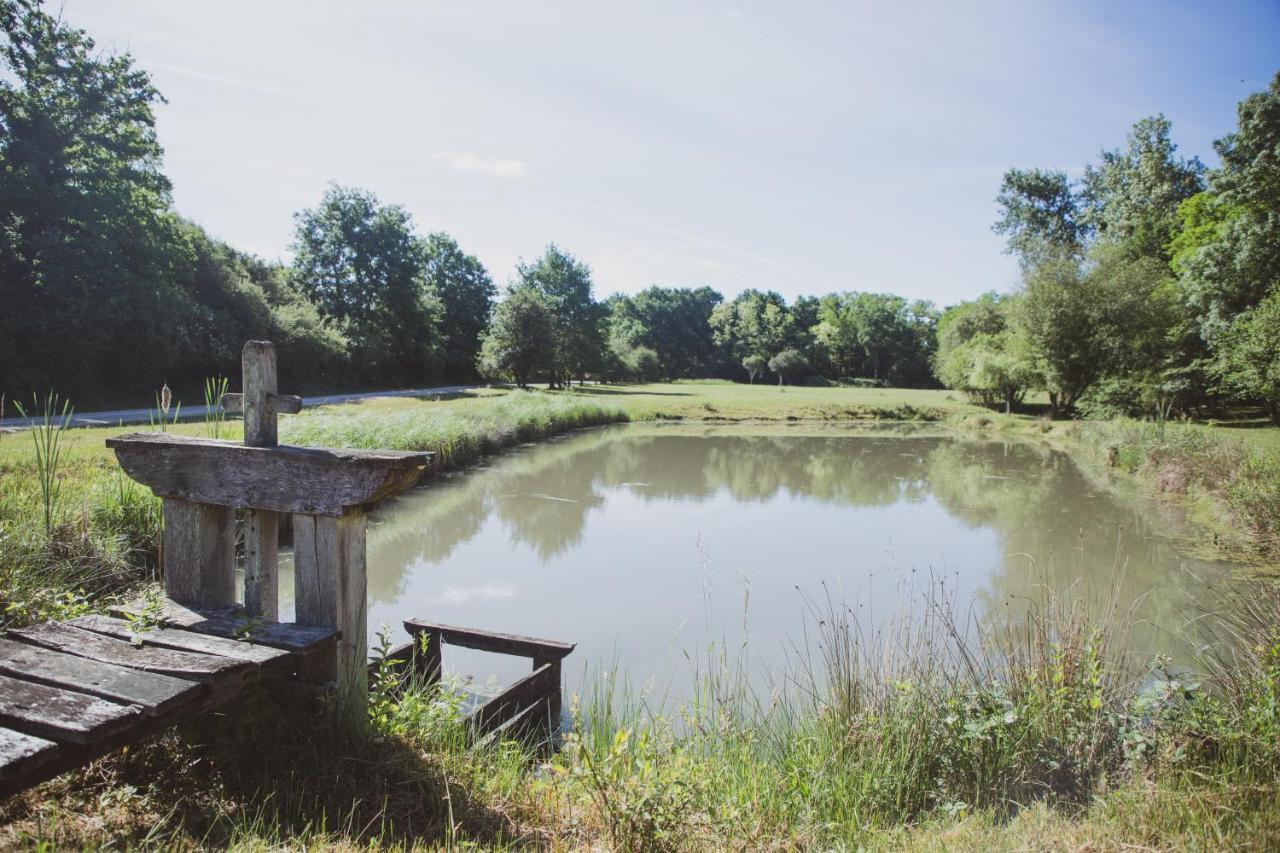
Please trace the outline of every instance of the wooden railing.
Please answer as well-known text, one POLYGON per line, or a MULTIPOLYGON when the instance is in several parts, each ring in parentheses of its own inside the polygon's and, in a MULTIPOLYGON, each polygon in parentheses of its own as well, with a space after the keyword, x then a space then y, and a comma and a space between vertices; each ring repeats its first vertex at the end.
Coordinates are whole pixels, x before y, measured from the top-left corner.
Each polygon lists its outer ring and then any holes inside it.
POLYGON ((442 678, 444 644, 496 653, 526 657, 532 659, 532 673, 513 683, 472 711, 466 721, 473 738, 479 740, 494 734, 520 739, 549 737, 558 729, 562 712, 562 660, 576 648, 569 643, 409 619, 403 625, 413 639, 393 650, 388 656, 397 668, 415 671, 430 683, 442 678))

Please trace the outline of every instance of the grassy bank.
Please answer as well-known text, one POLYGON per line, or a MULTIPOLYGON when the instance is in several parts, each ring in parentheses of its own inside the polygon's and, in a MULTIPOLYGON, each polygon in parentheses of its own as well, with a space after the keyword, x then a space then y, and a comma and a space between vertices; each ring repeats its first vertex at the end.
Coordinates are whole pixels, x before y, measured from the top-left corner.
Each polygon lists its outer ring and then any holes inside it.
MULTIPOLYGON (((282 715, 270 695, 256 697, 252 728, 217 718, 103 761, 0 805, 0 846, 365 847, 451 846, 649 849, 978 848, 988 849, 1271 848, 1280 834, 1280 600, 1271 586, 1259 586, 1219 629, 1239 655, 1210 646, 1189 674, 1170 673, 1160 662, 1133 660, 1125 653, 1124 624, 1088 624, 1070 601, 1040 601, 1027 620, 974 635, 941 599, 931 602, 929 619, 881 633, 866 632, 840 603, 821 603, 803 627, 817 640, 813 655, 797 655, 773 696, 753 697, 745 688, 746 651, 715 649, 697 662, 701 690, 694 701, 669 705, 629 694, 622 679, 602 672, 572 704, 575 722, 561 750, 533 755, 510 744, 469 752, 456 720, 456 695, 385 683, 375 695, 369 730, 356 744, 336 742, 282 715)), ((1013 437, 1042 437, 1190 503, 1222 530, 1240 530, 1239 552, 1274 546, 1280 475, 1265 437, 1248 445, 1208 426, 1049 422, 979 410, 946 391, 676 384, 589 387, 572 393, 481 392, 444 400, 379 399, 307 412, 282 421, 282 441, 300 444, 433 450, 440 468, 461 466, 488 452, 578 427, 627 419, 700 422, 918 420, 1013 437)), ((124 429, 65 432, 57 503, 48 526, 29 435, 0 436, 0 594, 8 625, 97 607, 151 577, 159 526, 156 500, 118 474, 101 440, 124 429)), ((174 429, 200 434, 199 422, 174 429)))
MULTIPOLYGON (((83 613, 134 591, 138 584, 154 579, 160 532, 159 500, 123 475, 103 441, 110 436, 137 431, 138 426, 102 429, 79 428, 56 432, 57 460, 49 460, 37 453, 33 431, 0 435, 0 627, 83 613), (51 465, 52 494, 47 500, 41 477, 41 465, 51 465)), ((436 470, 465 465, 482 455, 519 442, 532 441, 581 427, 624 420, 627 414, 614 404, 571 396, 510 392, 480 392, 443 400, 378 400, 319 409, 282 420, 282 441, 299 444, 425 450, 434 452, 436 470)), ((199 422, 168 425, 172 433, 208 435, 213 427, 199 422)), ((240 440, 238 421, 221 423, 219 437, 240 440)))
POLYGON ((572 726, 559 750, 534 754, 508 743, 467 751, 456 717, 457 695, 378 678, 368 732, 354 744, 293 726, 266 695, 253 704, 254 728, 219 719, 51 782, 41 791, 0 805, 0 843, 87 847, 104 845, 268 849, 275 847, 686 850, 717 849, 1271 849, 1280 837, 1280 598, 1269 586, 1251 592, 1251 609, 1220 627, 1235 636, 1241 655, 1202 657, 1195 678, 1132 660, 1124 652, 1123 625, 1086 623, 1070 602, 1041 601, 1028 619, 981 633, 973 640, 943 598, 936 599, 927 619, 880 633, 863 630, 850 607, 824 602, 809 617, 817 651, 796 657, 772 696, 753 696, 744 685, 746 652, 714 648, 697 662, 700 690, 695 699, 673 706, 627 693, 624 681, 600 672, 588 694, 572 699, 572 726))

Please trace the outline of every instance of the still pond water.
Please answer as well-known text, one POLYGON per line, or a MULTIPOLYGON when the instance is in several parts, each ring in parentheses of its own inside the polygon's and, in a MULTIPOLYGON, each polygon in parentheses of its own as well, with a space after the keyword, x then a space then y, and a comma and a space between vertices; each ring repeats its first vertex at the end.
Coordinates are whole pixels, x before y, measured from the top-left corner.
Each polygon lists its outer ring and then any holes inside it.
MULTIPOLYGON (((875 626, 924 605, 922 591, 940 588, 980 619, 1023 608, 1040 587, 1079 594, 1100 612, 1116 591, 1121 609, 1131 609, 1135 652, 1180 654, 1186 622, 1209 605, 1229 569, 1188 556, 1179 537, 1189 531, 1170 505, 1105 486, 1062 453, 1039 445, 962 438, 903 427, 812 430, 631 426, 589 431, 507 453, 390 502, 377 513, 368 535, 370 635, 385 623, 399 642, 408 617, 576 642, 564 674, 570 692, 582 682, 585 667, 622 671, 630 683, 680 695, 688 690, 693 665, 715 642, 748 659, 756 671, 777 670, 805 641, 813 600, 840 599, 855 608, 863 625, 875 626)), ((478 687, 526 674, 528 661, 446 648, 446 670, 475 676, 478 687)), ((292 594, 287 565, 281 593, 292 594)))

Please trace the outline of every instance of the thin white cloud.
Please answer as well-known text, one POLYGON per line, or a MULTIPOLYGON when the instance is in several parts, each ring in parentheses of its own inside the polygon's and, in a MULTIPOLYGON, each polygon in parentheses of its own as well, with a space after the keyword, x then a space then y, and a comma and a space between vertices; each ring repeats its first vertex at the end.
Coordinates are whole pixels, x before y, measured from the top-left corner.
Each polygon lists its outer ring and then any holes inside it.
POLYGON ((499 178, 515 178, 527 176, 527 165, 522 161, 448 150, 443 150, 434 154, 433 159, 445 162, 458 171, 476 172, 499 178))
POLYGON ((247 80, 208 73, 193 69, 143 59, 138 61, 145 67, 183 76, 263 93, 307 100, 313 100, 281 88, 262 84, 247 80))
POLYGON ((438 603, 450 605, 458 605, 478 601, 510 600, 514 597, 515 591, 511 586, 496 584, 486 584, 472 587, 461 587, 450 585, 438 594, 424 596, 429 603, 438 603))

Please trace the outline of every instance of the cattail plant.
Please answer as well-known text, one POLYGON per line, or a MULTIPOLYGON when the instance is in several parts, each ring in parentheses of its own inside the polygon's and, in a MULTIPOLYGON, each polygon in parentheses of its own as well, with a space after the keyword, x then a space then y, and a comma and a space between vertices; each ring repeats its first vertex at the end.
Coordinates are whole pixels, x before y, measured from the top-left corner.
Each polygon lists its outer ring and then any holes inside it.
POLYGON ((177 423, 180 415, 181 403, 173 408, 173 417, 168 417, 172 404, 172 391, 165 382, 156 396, 156 408, 149 417, 150 425, 154 430, 158 424, 159 431, 166 432, 169 426, 177 423))
MULTIPOLYGON (((68 400, 62 400, 51 390, 42 402, 34 396, 32 402, 33 417, 39 419, 30 429, 33 440, 34 460, 41 492, 46 533, 51 535, 59 503, 61 483, 59 472, 63 452, 60 443, 61 433, 69 427, 74 410, 68 400)), ((22 417, 28 417, 26 410, 16 401, 15 406, 22 417)))
POLYGON ((205 418, 206 433, 209 437, 215 439, 220 439, 223 432, 226 414, 221 405, 222 397, 228 392, 229 380, 225 377, 207 377, 204 384, 205 418))

